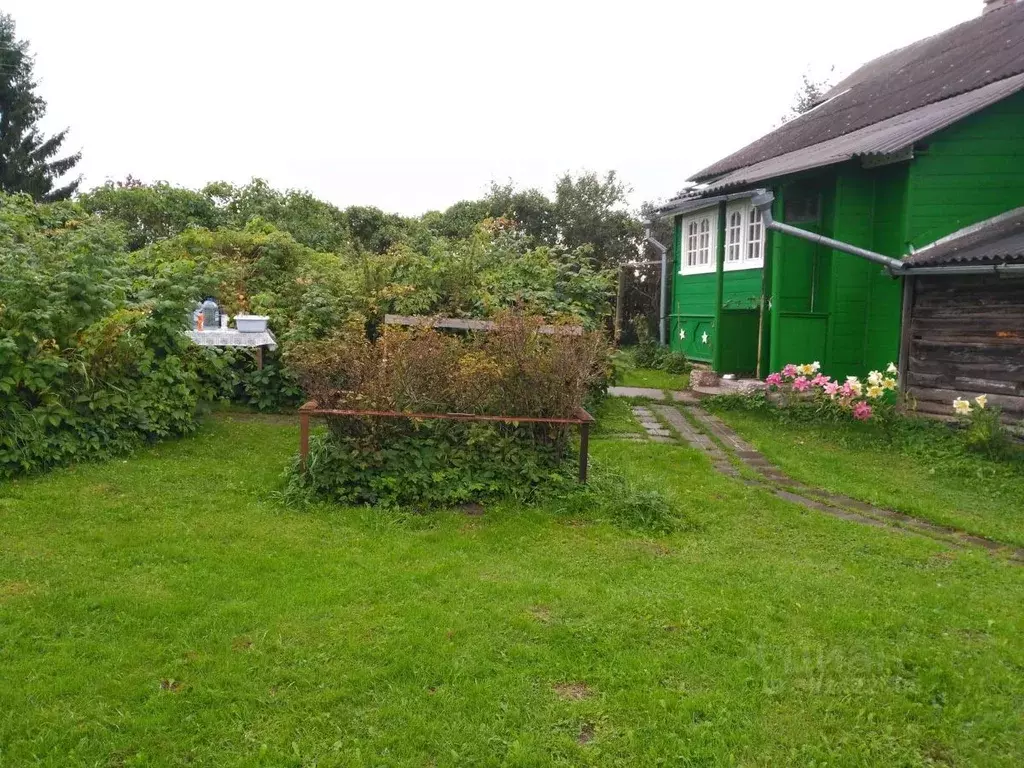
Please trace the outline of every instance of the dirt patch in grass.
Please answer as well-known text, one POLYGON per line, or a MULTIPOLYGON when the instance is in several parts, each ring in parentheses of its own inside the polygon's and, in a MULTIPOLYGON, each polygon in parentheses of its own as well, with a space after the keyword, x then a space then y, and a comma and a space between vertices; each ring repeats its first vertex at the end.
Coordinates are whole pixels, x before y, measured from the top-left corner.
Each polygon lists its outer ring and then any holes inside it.
POLYGON ((253 645, 252 640, 246 636, 241 636, 234 639, 232 646, 233 650, 238 651, 245 651, 250 649, 253 645))
POLYGON ((582 726, 579 734, 577 737, 577 743, 581 745, 586 745, 593 741, 595 733, 595 727, 591 724, 587 723, 582 726))
POLYGON ((181 690, 184 684, 180 681, 172 679, 162 679, 160 682, 160 689, 171 692, 177 692, 181 690))
POLYGON ((472 517, 477 517, 485 514, 485 508, 481 504, 474 502, 464 504, 460 507, 461 511, 472 517))
POLYGON ((637 548, 658 557, 664 557, 672 555, 676 552, 674 549, 661 542, 646 540, 638 540, 632 543, 637 548))
POLYGON ((573 682, 569 683, 560 683, 553 686, 556 693, 561 699, 572 701, 579 701, 588 698, 592 695, 592 690, 585 683, 579 682, 573 682))
POLYGON ((35 589, 29 582, 21 581, 0 581, 0 601, 12 598, 34 595, 35 589))
POLYGON ((539 622, 543 624, 550 624, 552 620, 552 612, 547 606, 533 606, 528 609, 528 613, 539 622))

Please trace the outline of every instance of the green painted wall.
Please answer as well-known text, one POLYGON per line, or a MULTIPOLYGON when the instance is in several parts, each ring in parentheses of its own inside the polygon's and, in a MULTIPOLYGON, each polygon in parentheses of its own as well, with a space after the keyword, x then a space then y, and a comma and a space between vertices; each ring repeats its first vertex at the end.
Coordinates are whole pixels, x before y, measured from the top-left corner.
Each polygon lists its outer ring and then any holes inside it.
MULTIPOLYGON (((696 361, 711 363, 718 344, 723 357, 718 366, 722 372, 752 373, 756 367, 758 341, 757 335, 760 319, 757 311, 760 304, 763 277, 760 269, 739 270, 723 272, 721 311, 732 312, 728 320, 719 324, 716 297, 718 275, 714 273, 691 275, 679 275, 682 248, 680 223, 681 217, 677 217, 674 230, 673 247, 673 278, 670 332, 670 348, 696 361), (703 341, 705 332, 709 338, 707 343, 703 341), (685 339, 679 337, 681 332, 685 332, 685 339), (750 314, 756 319, 751 323, 750 314)), ((718 243, 724 243, 724 238, 719 236, 718 243)))
POLYGON ((757 309, 737 310, 723 309, 720 318, 720 333, 721 339, 719 364, 717 368, 719 373, 730 373, 746 375, 755 375, 757 366, 758 336, 761 315, 757 309))
POLYGON ((688 358, 705 362, 711 362, 716 334, 715 321, 715 303, 716 277, 715 273, 692 275, 679 275, 677 264, 674 279, 674 292, 672 314, 672 334, 671 349, 685 354, 688 358), (703 333, 708 333, 708 344, 703 343, 703 333), (680 338, 680 331, 685 331, 685 339, 680 338))
MULTIPOLYGON (((790 362, 820 361, 826 373, 833 376, 862 375, 869 369, 883 366, 897 357, 900 329, 901 282, 888 277, 879 266, 858 258, 791 237, 778 236, 773 251, 773 313, 779 315, 774 320, 770 359, 772 371, 790 362)), ((817 223, 797 224, 808 230, 893 255, 900 255, 905 240, 907 164, 868 169, 853 161, 781 188, 783 196, 799 188, 803 194, 816 187, 821 195, 821 216, 817 223)))
MULTIPOLYGON (((776 234, 773 238, 772 257, 772 308, 769 364, 770 370, 778 370, 788 362, 826 361, 829 335, 829 302, 832 270, 829 252, 813 243, 794 237, 776 234)), ((836 183, 832 171, 827 171, 816 176, 803 178, 778 188, 775 216, 785 222, 785 199, 816 194, 820 199, 821 213, 817 222, 788 222, 803 229, 825 235, 831 235, 831 213, 833 209, 836 183)))
MULTIPOLYGON (((721 307, 716 303, 716 275, 675 276, 673 347, 698 360, 710 360, 716 342, 721 373, 756 362, 757 331, 751 318, 757 318, 762 333, 762 375, 791 362, 821 361, 826 372, 832 376, 860 375, 898 359, 903 281, 889 277, 878 265, 795 238, 771 233, 766 248, 766 275, 757 270, 723 273, 721 307), (770 289, 771 306, 761 323, 757 311, 762 279, 770 289), (700 335, 706 329, 712 344, 702 345, 700 335), (714 335, 716 314, 722 337, 714 335), (678 339, 679 330, 686 330, 687 340, 678 339)), ((896 257, 974 223, 1024 205, 1024 96, 1022 92, 950 127, 916 148, 913 161, 868 169, 857 161, 774 183, 776 219, 784 220, 784 199, 816 189, 821 201, 819 221, 795 225, 896 257)), ((677 222, 675 270, 678 274, 680 241, 677 222)))
POLYGON ((745 270, 725 271, 723 275, 724 288, 723 293, 723 309, 756 309, 759 305, 762 288, 762 269, 746 269, 745 270))
MULTIPOLYGON (((867 370, 881 369, 890 362, 897 362, 900 340, 903 279, 892 279, 880 269, 870 271, 870 295, 866 331, 864 362, 867 370)), ((872 248, 881 253, 898 258, 906 253, 906 207, 909 166, 905 163, 883 167, 874 171, 875 185, 874 226, 872 248)))
POLYGON ((927 146, 918 148, 910 169, 907 227, 907 240, 916 247, 928 244, 961 228, 1024 205, 1024 93, 1019 93, 961 121, 927 140, 927 146))

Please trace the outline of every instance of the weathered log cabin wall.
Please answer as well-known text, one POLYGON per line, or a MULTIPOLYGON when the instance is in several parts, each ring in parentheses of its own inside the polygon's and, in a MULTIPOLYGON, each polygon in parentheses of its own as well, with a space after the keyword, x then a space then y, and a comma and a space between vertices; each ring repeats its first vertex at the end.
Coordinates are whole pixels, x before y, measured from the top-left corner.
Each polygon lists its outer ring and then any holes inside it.
POLYGON ((952 401, 957 397, 973 398, 981 394, 988 395, 989 403, 1003 409, 1004 421, 1019 424, 1024 417, 1024 277, 1002 277, 995 275, 947 275, 914 277, 909 339, 909 364, 906 383, 908 391, 919 412, 947 417, 952 415, 952 401))

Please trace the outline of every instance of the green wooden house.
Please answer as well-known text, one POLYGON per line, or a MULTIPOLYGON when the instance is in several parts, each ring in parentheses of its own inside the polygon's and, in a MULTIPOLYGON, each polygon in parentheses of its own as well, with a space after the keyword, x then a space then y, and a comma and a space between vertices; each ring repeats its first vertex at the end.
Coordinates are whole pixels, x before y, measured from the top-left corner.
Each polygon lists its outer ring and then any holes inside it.
POLYGON ((674 220, 674 268, 669 323, 671 347, 721 373, 764 375, 790 362, 819 361, 832 376, 859 375, 899 358, 903 278, 857 256, 767 228, 751 199, 759 189, 773 192, 772 218, 811 232, 899 259, 962 228, 1024 205, 1024 4, 1007 0, 989 0, 982 16, 870 62, 833 88, 816 107, 744 148, 691 176, 695 192, 668 202, 658 213, 674 220))

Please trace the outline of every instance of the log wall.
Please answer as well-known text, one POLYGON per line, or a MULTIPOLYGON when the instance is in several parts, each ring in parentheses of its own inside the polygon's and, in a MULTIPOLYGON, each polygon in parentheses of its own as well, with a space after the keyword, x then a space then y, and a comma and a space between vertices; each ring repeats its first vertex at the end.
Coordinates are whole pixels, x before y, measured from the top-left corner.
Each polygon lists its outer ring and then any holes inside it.
POLYGON ((1003 409, 1005 421, 1018 424, 1024 417, 1024 277, 952 276, 918 276, 915 281, 909 332, 909 364, 906 381, 907 391, 921 413, 952 416, 952 402, 957 396, 971 399, 981 394, 988 395, 989 403, 1003 409))

